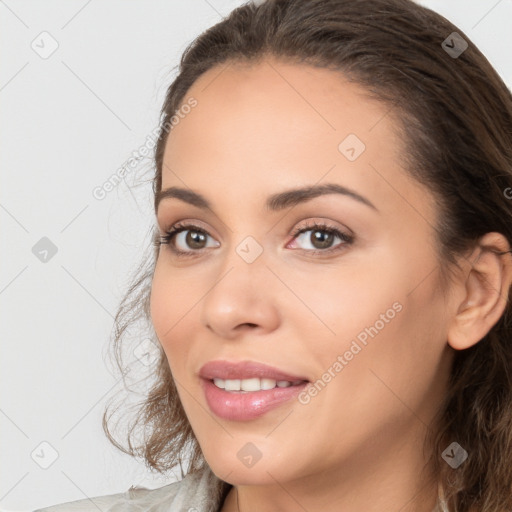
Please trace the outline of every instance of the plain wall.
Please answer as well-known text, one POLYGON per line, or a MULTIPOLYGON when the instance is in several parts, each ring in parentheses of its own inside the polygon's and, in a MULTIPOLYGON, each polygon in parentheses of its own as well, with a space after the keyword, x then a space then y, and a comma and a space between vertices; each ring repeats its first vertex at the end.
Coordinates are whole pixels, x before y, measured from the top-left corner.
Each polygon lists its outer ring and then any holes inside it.
MULTIPOLYGON (((0 38, 1 42, 0 95, 2 119, 0 162, 1 175, 0 200, 0 302, 2 354, 0 358, 1 395, 0 400, 0 508, 6 511, 28 511, 52 504, 125 491, 132 485, 158 487, 180 478, 177 473, 161 479, 150 474, 143 465, 116 450, 106 439, 100 425, 105 402, 122 388, 118 375, 113 375, 106 355, 115 312, 132 271, 141 258, 153 223, 150 157, 145 158, 126 174, 128 178, 100 199, 92 193, 114 175, 145 142, 157 125, 160 106, 183 49, 197 35, 229 13, 241 1, 215 0, 185 0, 22 1, 6 0, 0 3, 0 38)), ((421 3, 436 10, 460 27, 480 48, 508 84, 512 86, 512 2, 508 0, 428 0, 421 3)))

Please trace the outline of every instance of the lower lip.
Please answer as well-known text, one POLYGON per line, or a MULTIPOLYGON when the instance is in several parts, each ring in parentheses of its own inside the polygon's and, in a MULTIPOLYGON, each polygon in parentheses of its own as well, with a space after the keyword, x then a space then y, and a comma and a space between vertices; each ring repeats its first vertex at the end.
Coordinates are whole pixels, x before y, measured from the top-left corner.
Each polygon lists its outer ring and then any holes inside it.
POLYGON ((280 388, 276 387, 270 390, 264 390, 249 392, 226 391, 216 386, 212 381, 205 379, 201 379, 207 402, 212 412, 223 419, 235 421, 245 421, 257 418, 295 397, 305 388, 308 382, 305 382, 299 385, 280 388))

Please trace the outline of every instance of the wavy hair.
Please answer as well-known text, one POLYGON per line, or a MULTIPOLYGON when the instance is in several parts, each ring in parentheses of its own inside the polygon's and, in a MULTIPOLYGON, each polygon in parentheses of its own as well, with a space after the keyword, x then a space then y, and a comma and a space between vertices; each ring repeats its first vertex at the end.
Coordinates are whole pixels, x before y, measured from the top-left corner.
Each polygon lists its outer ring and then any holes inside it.
MULTIPOLYGON (((434 193, 440 213, 436 240, 443 283, 449 282, 459 257, 475 246, 477 240, 487 232, 499 232, 512 242, 512 95, 500 77, 467 35, 442 16, 409 0, 269 0, 255 3, 248 2, 233 10, 227 17, 198 36, 183 52, 178 72, 167 91, 161 112, 159 137, 154 152, 155 173, 152 181, 154 194, 161 190, 163 155, 173 115, 179 110, 190 87, 203 73, 217 66, 253 63, 269 55, 294 63, 310 65, 341 72, 345 78, 364 87, 369 95, 387 105, 408 150, 402 155, 407 173, 434 193), (455 45, 453 31, 468 43, 468 48, 457 56, 447 50, 455 45)), ((483 339, 470 348, 455 353, 447 392, 434 419, 439 428, 429 430, 424 443, 432 455, 427 464, 441 483, 450 512, 512 510, 512 335, 510 290, 506 290, 508 301, 503 315, 483 339), (470 454, 459 468, 453 470, 440 455, 455 440, 470 454)), ((103 427, 109 440, 123 452, 142 458, 150 469, 162 473, 189 458, 187 473, 208 466, 184 411, 162 347, 150 372, 153 379, 136 408, 123 446, 111 435, 109 406, 103 414, 103 427), (142 429, 142 439, 134 440, 142 429)), ((149 247, 116 314, 113 341, 117 363, 126 378, 121 348, 140 341, 141 336, 129 331, 140 320, 145 321, 150 337, 160 346, 151 325, 149 306, 151 282, 159 247, 149 247)), ((156 246, 157 230, 152 241, 156 246)))

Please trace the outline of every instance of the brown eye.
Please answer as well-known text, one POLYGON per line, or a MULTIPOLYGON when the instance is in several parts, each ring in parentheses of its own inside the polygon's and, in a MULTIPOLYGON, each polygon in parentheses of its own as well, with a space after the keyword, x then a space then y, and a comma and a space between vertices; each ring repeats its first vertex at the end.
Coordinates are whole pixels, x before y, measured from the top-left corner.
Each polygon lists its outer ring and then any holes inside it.
POLYGON ((324 231, 318 230, 311 230, 312 232, 310 239, 311 243, 315 248, 320 249, 326 249, 330 247, 334 239, 334 235, 332 233, 328 233, 324 231))
POLYGON ((331 226, 316 223, 299 229, 294 234, 294 245, 303 244, 301 248, 307 252, 314 253, 327 253, 344 247, 342 246, 350 245, 354 240, 353 236, 342 232, 336 228, 331 226), (337 239, 341 242, 333 245, 337 239))
POLYGON ((171 251, 177 255, 182 256, 193 255, 194 252, 198 252, 208 247, 218 247, 220 244, 216 242, 208 246, 208 237, 212 238, 207 232, 202 229, 190 224, 182 225, 177 224, 171 228, 169 232, 164 236, 160 237, 160 244, 166 244, 170 246, 171 251))
POLYGON ((205 233, 197 231, 188 230, 183 232, 186 233, 184 242, 187 247, 194 249, 203 249, 206 242, 207 235, 205 233))

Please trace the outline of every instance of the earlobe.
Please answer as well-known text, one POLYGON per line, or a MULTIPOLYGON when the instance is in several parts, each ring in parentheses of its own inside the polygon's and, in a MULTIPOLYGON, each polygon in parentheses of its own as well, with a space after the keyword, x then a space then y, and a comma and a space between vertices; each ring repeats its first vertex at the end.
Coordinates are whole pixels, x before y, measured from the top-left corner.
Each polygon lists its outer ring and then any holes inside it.
POLYGON ((512 281, 512 256, 509 243, 505 237, 499 233, 492 232, 485 235, 480 239, 478 245, 468 259, 469 270, 464 273, 466 280, 460 284, 465 288, 465 296, 458 306, 448 331, 448 342, 451 347, 457 350, 467 349, 482 340, 502 316, 508 303, 508 298, 512 281))

